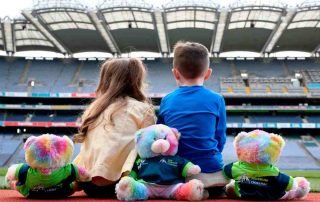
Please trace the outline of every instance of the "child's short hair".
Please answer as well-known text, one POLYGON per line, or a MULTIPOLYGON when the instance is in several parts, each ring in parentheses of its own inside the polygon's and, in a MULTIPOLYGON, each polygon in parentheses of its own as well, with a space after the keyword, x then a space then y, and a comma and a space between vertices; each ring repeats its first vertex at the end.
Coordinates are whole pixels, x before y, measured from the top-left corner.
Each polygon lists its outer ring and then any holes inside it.
POLYGON ((174 68, 177 68, 180 73, 187 79, 194 79, 200 76, 205 70, 205 69, 209 67, 209 56, 208 49, 203 45, 199 43, 191 42, 186 42, 178 41, 174 47, 174 55, 173 64, 174 68))

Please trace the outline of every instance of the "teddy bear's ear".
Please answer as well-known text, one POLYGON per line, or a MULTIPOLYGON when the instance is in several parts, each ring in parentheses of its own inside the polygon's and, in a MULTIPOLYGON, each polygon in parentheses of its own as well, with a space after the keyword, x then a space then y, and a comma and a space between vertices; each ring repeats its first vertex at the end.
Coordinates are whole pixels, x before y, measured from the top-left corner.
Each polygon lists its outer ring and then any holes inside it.
POLYGON ((68 142, 69 146, 74 147, 73 141, 67 136, 65 134, 62 138, 66 141, 68 142))
POLYGON ((138 130, 135 134, 135 143, 138 143, 140 141, 142 134, 144 130, 145 129, 142 129, 138 130))
POLYGON ((172 131, 175 135, 177 139, 178 140, 179 140, 181 135, 179 131, 175 128, 171 128, 172 131))
POLYGON ((35 136, 30 136, 26 141, 24 145, 24 150, 26 150, 32 143, 36 141, 37 137, 35 136))
POLYGON ((275 143, 276 141, 277 143, 281 149, 285 146, 285 142, 283 138, 279 135, 272 133, 270 134, 273 141, 274 139, 275 143))
POLYGON ((236 146, 240 140, 248 134, 249 133, 243 131, 239 133, 235 138, 233 142, 233 145, 236 146))

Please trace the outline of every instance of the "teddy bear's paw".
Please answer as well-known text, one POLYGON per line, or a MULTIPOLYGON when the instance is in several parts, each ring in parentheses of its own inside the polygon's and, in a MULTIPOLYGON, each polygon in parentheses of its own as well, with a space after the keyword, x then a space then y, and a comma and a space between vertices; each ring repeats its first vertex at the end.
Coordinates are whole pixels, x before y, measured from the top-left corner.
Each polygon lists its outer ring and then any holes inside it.
POLYGON ((294 178, 294 179, 297 184, 297 188, 295 194, 295 198, 297 198, 301 199, 306 197, 310 190, 310 184, 308 180, 307 180, 303 177, 298 177, 294 178))
POLYGON ((120 200, 130 200, 131 197, 132 199, 131 183, 132 185, 130 177, 123 177, 116 186, 116 190, 117 198, 120 200))
POLYGON ((187 183, 191 183, 192 185, 192 193, 190 197, 190 200, 202 200, 204 195, 204 186, 202 182, 198 180, 195 179, 190 181, 187 183))
POLYGON ((175 194, 175 198, 178 200, 184 200, 195 201, 204 199, 204 186, 202 182, 198 180, 195 179, 190 181, 189 182, 182 185, 178 188, 175 194))
POLYGON ((134 180, 133 178, 129 177, 123 177, 120 181, 116 186, 116 190, 117 198, 120 200, 130 201, 135 200, 146 200, 148 197, 147 192, 148 194, 146 187, 141 183, 134 180))
POLYGON ((202 200, 204 200, 208 199, 210 195, 209 194, 208 190, 205 190, 204 188, 202 200))
POLYGON ((11 165, 8 169, 5 177, 5 180, 7 184, 10 188, 15 190, 16 188, 16 184, 17 180, 15 176, 16 171, 18 166, 18 164, 13 164, 15 165, 11 165))
POLYGON ((187 173, 188 176, 196 175, 200 173, 201 172, 201 168, 197 165, 192 165, 194 166, 190 167, 187 173))

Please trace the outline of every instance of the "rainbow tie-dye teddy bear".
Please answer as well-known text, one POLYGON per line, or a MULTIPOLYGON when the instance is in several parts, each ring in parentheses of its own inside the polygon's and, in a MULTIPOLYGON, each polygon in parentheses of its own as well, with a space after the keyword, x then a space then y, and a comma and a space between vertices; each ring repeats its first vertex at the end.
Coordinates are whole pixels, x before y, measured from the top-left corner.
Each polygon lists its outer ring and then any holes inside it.
POLYGON ((72 157, 74 146, 72 140, 66 136, 61 137, 54 135, 47 134, 36 137, 35 135, 28 138, 24 145, 25 155, 25 159, 27 163, 16 164, 9 167, 6 177, 6 181, 11 188, 17 190, 24 196, 30 198, 61 198, 66 197, 74 193, 78 189, 76 181, 83 182, 91 180, 90 176, 84 169, 69 163, 72 157))
POLYGON ((177 130, 164 125, 158 124, 160 125, 153 125, 138 131, 135 139, 136 147, 139 157, 136 161, 129 178, 128 176, 122 178, 116 186, 117 199, 122 200, 146 200, 149 198, 170 198, 180 200, 200 200, 204 198, 204 186, 202 182, 195 179, 185 183, 185 177, 188 176, 198 174, 201 170, 199 166, 193 164, 189 161, 176 155, 178 147, 178 140, 180 135, 177 130))
POLYGON ((302 199, 310 192, 310 184, 304 177, 298 177, 294 178, 285 174, 280 172, 278 168, 274 165, 278 160, 285 143, 282 137, 278 135, 260 130, 255 130, 248 133, 242 132, 235 137, 234 144, 239 161, 224 166, 223 172, 227 178, 232 179, 230 183, 226 187, 226 192, 229 197, 251 200, 276 200, 281 199, 285 200, 292 199, 302 199))

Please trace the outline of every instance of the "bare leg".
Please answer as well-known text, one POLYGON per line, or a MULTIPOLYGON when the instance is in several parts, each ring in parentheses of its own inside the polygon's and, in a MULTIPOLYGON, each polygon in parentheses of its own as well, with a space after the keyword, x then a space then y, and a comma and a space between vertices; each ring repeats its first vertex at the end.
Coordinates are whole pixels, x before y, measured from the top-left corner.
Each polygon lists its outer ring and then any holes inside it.
POLYGON ((191 176, 187 178, 187 181, 189 181, 193 179, 197 179, 203 182, 205 188, 212 187, 222 187, 228 184, 229 182, 229 180, 228 180, 223 176, 222 171, 217 171, 219 172, 211 173, 199 173, 201 174, 191 176))

